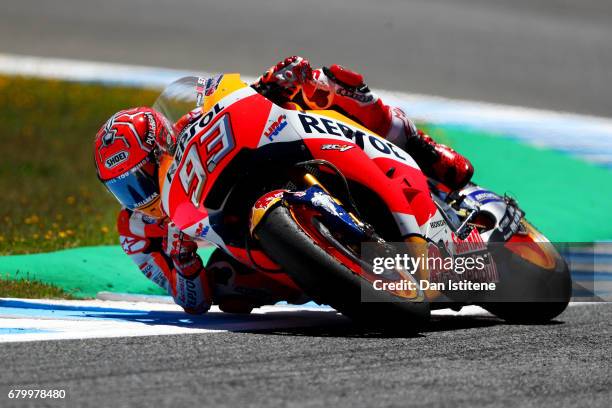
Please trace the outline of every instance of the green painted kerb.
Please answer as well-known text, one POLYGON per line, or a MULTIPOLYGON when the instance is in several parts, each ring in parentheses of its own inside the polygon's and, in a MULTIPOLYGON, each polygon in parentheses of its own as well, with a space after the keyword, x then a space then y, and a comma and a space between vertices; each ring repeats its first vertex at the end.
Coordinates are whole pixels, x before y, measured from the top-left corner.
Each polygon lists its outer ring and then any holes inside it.
POLYGON ((612 219, 609 215, 612 209, 612 171, 575 158, 565 153, 534 147, 515 140, 458 127, 444 127, 426 126, 433 138, 450 145, 470 159, 475 168, 474 181, 500 194, 507 193, 516 198, 526 213, 526 217, 552 241, 559 242, 587 242, 612 239, 612 219))
MULTIPOLYGON (((98 291, 109 291, 129 293, 152 294, 167 294, 147 279, 119 246, 94 246, 60 251, 56 252, 39 254, 6 256, 0 257, 0 275, 16 279, 23 278, 34 279, 60 287, 78 297, 94 297, 98 291)), ((199 252, 205 262, 213 248, 201 248, 199 252)))

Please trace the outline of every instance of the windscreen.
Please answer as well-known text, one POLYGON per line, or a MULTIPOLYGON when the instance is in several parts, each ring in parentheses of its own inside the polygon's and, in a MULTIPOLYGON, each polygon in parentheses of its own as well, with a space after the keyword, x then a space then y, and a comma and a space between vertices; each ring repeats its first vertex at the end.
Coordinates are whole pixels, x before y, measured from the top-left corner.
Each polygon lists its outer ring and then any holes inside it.
POLYGON ((152 107, 163 114, 172 123, 177 122, 183 115, 197 107, 197 92, 198 76, 188 76, 179 79, 173 82, 165 88, 155 102, 152 107))

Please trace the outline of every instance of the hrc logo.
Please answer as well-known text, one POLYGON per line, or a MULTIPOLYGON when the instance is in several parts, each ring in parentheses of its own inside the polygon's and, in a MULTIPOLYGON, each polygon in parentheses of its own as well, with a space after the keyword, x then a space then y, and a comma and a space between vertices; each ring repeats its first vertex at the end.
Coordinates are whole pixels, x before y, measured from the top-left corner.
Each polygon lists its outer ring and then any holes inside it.
POLYGON ((272 141, 275 136, 276 136, 287 126, 286 115, 282 114, 281 114, 273 124, 268 128, 264 134, 268 139, 272 141))

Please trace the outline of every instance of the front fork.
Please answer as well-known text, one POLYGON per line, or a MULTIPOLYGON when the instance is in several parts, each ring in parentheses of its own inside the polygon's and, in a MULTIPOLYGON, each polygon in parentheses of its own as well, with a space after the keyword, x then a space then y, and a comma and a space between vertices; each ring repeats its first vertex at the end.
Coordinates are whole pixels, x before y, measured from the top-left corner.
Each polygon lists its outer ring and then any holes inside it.
MULTIPOLYGON (((279 205, 286 205, 290 211, 303 207, 314 211, 326 227, 342 236, 342 241, 356 248, 360 252, 361 243, 377 243, 385 248, 389 245, 382 237, 378 236, 370 225, 362 221, 352 212, 345 209, 340 200, 334 198, 331 194, 320 182, 317 178, 309 173, 302 175, 305 189, 301 191, 277 190, 268 193, 258 199, 252 209, 250 225, 251 233, 256 238, 256 227, 272 209, 279 205)), ((421 257, 426 256, 428 243, 422 238, 417 236, 412 236, 405 239, 410 254, 414 257, 421 257)), ((430 299, 439 296, 438 292, 430 291, 422 291, 417 289, 408 291, 401 290, 392 292, 401 297, 415 301, 421 301, 426 298, 430 299)), ((412 276, 408 272, 400 271, 400 275, 403 279, 412 281, 416 283, 415 279, 428 279, 428 270, 418 270, 416 275, 412 276)), ((376 275, 361 271, 362 277, 369 281, 377 279, 376 275)), ((299 225, 300 220, 296 219, 299 225)))
POLYGON ((306 187, 303 191, 275 190, 265 194, 256 201, 252 208, 249 227, 252 236, 257 226, 270 210, 278 205, 285 204, 289 207, 294 206, 307 206, 316 210, 320 215, 326 224, 348 236, 351 241, 358 243, 372 238, 373 230, 353 213, 345 209, 340 201, 332 196, 316 177, 309 173, 304 173, 302 179, 306 187))

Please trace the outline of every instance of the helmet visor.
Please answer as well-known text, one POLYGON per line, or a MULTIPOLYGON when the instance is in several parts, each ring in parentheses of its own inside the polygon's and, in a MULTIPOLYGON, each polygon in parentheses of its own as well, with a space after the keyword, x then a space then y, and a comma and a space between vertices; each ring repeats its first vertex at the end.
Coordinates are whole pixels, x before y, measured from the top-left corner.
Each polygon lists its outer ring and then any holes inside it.
POLYGON ((146 206, 159 196, 159 190, 158 181, 156 175, 156 166, 150 162, 145 162, 145 164, 137 167, 122 175, 108 181, 104 183, 108 189, 117 199, 122 205, 129 209, 134 210, 146 206))

